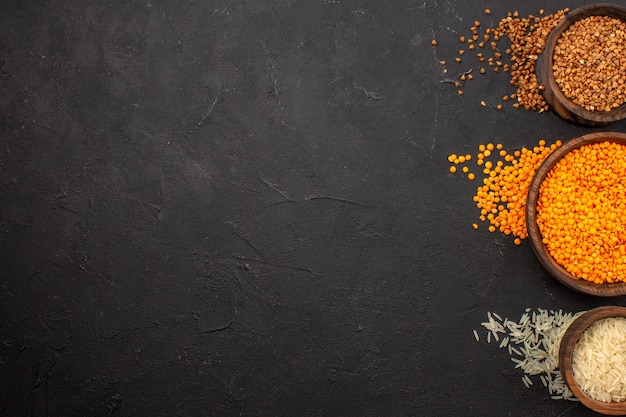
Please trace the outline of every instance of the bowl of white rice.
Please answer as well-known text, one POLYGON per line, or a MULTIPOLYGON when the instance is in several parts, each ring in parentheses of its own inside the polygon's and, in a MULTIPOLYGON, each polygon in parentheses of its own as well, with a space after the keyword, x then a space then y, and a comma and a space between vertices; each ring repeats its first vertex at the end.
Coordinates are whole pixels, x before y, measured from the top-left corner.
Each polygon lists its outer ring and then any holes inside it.
POLYGON ((575 396, 587 407, 599 413, 607 415, 626 415, 626 307, 614 306, 604 306, 585 312, 572 322, 562 337, 559 353, 559 369, 568 386, 575 396))

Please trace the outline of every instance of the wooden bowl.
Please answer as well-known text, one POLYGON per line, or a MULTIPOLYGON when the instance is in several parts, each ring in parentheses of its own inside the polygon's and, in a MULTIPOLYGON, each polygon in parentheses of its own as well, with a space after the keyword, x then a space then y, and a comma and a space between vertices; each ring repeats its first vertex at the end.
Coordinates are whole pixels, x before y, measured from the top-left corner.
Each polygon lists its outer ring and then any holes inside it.
POLYGON ((602 3, 583 6, 572 11, 552 30, 549 36, 544 51, 536 62, 536 74, 539 83, 544 86, 543 97, 554 112, 562 118, 579 125, 588 126, 604 126, 619 120, 626 118, 626 103, 610 111, 590 111, 578 105, 565 96, 557 84, 552 70, 554 50, 558 39, 573 23, 586 17, 602 15, 620 19, 626 21, 626 8, 618 5, 602 3))
POLYGON ((626 402, 616 403, 607 403, 596 400, 584 393, 576 381, 572 369, 572 363, 574 347, 580 335, 590 326, 597 321, 607 318, 614 317, 626 317, 626 308, 617 306, 604 306, 587 311, 574 320, 565 332, 561 341, 559 352, 559 367, 561 375, 572 392, 585 406, 599 413, 610 415, 626 415, 626 402))
POLYGON ((528 233, 532 248, 543 266, 555 279, 573 290, 589 295, 603 297, 609 297, 626 295, 626 282, 622 282, 606 284, 595 284, 572 275, 562 266, 555 261, 542 241, 542 237, 537 222, 537 204, 539 197, 541 184, 551 170, 562 157, 571 151, 587 144, 610 141, 626 145, 626 134, 613 132, 600 132, 580 136, 570 140, 552 152, 537 170, 529 188, 525 210, 528 233))

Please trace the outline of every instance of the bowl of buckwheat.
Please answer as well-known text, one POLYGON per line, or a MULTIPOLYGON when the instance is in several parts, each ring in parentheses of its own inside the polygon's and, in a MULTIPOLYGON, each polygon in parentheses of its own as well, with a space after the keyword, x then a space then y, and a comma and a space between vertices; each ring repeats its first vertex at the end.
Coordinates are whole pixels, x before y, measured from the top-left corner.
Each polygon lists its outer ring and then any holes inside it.
POLYGON ((615 4, 597 3, 575 9, 565 16, 549 35, 546 46, 537 63, 537 78, 543 89, 542 93, 550 108, 563 119, 584 126, 603 126, 626 118, 626 8, 615 4))

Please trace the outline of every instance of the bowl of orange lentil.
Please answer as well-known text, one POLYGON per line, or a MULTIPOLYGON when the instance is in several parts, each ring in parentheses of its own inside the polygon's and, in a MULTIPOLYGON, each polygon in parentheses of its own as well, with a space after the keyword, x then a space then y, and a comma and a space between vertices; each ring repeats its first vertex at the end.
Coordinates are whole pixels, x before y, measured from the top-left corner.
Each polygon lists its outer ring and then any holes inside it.
POLYGON ((525 211, 528 234, 532 247, 540 262, 553 277, 569 288, 588 295, 606 297, 626 295, 626 184, 622 181, 626 174, 626 134, 613 132, 599 132, 579 136, 565 143, 549 155, 537 170, 530 185, 527 197, 525 211))
POLYGON ((626 8, 615 4, 600 3, 583 6, 568 13, 548 36, 545 47, 536 64, 536 75, 542 90, 542 95, 551 109, 563 119, 584 126, 604 126, 619 120, 626 118, 626 67, 623 59, 626 54, 626 8))

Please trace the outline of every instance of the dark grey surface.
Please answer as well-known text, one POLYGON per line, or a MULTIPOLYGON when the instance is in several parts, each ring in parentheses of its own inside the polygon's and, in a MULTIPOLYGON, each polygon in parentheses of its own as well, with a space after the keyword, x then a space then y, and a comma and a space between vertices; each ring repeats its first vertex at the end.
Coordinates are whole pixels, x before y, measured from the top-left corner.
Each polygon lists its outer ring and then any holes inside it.
MULTIPOLYGON (((570 137, 590 131, 567 124, 554 115, 491 107, 512 91, 505 75, 487 74, 466 85, 461 98, 444 78, 437 60, 453 61, 458 39, 476 18, 488 25, 518 7, 522 15, 585 4, 556 2, 365 1, 347 0, 305 1, 3 1, 0 5, 1 99, 0 188, 0 416, 81 416, 346 415, 365 416, 594 416, 580 404, 551 400, 544 387, 525 388, 507 355, 494 346, 476 342, 471 334, 490 310, 516 319, 527 306, 577 311, 608 303, 623 305, 625 299, 603 300, 579 295, 556 283, 540 266, 527 242, 517 248, 509 237, 470 229, 478 214, 471 199, 475 185, 448 173, 448 153, 474 153, 478 143, 501 141, 509 148, 570 137), (494 12, 490 20, 481 13, 486 6, 494 12)), ((604 129, 626 132, 624 122, 604 129)), ((462 72, 471 65, 449 66, 462 72)))

